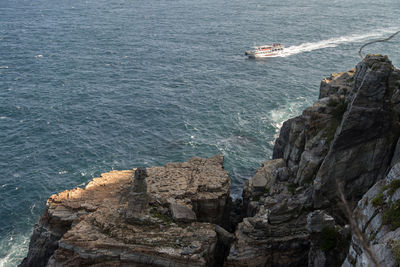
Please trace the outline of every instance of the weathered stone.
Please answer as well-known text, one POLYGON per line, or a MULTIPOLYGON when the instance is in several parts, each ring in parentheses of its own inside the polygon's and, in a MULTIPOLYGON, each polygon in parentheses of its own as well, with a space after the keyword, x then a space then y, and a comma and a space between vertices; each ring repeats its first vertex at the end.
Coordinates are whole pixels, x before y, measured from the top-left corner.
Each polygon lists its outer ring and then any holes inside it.
POLYGON ((289 138, 291 126, 292 122, 293 124, 294 119, 290 119, 286 121, 282 125, 279 136, 275 143, 273 151, 273 155, 272 157, 273 159, 284 158, 284 154, 286 149, 287 149, 289 142, 289 138))
POLYGON ((52 196, 48 201, 46 211, 35 227, 27 257, 21 266, 66 266, 93 265, 108 266, 296 266, 368 266, 372 263, 358 235, 353 234, 351 240, 347 239, 350 223, 342 210, 344 204, 339 201, 337 184, 341 184, 350 209, 359 201, 353 215, 358 228, 366 236, 367 244, 381 266, 395 266, 395 251, 400 251, 400 230, 396 216, 399 209, 400 189, 396 181, 400 179, 400 144, 400 73, 385 56, 367 56, 354 70, 334 74, 321 82, 319 99, 299 116, 284 122, 273 152, 273 160, 266 162, 244 186, 243 201, 232 204, 229 194, 229 176, 223 168, 223 156, 208 159, 194 158, 184 163, 170 163, 163 167, 137 169, 132 183, 132 171, 112 172, 95 179, 84 189, 75 189, 52 196), (244 217, 238 225, 234 235, 211 223, 218 223, 230 230, 244 217), (387 217, 387 210, 392 212, 390 221, 387 217))
POLYGON ((316 210, 308 214, 307 218, 307 222, 306 229, 311 232, 321 232, 323 228, 328 227, 333 227, 335 226, 335 222, 334 218, 322 210, 316 210))
POLYGON ((196 214, 189 208, 185 206, 174 203, 170 203, 170 208, 173 220, 177 222, 191 222, 196 220, 196 214))
POLYGON ((353 86, 354 82, 354 69, 348 70, 350 71, 339 73, 335 73, 331 74, 331 76, 322 80, 320 87, 320 91, 319 96, 320 99, 331 95, 344 94, 344 95, 350 92, 353 86))
POLYGON ((62 192, 49 198, 46 211, 40 220, 31 241, 32 248, 21 266, 47 266, 84 266, 88 265, 109 266, 209 266, 214 264, 214 255, 218 253, 215 226, 212 222, 221 222, 222 215, 230 211, 225 211, 229 198, 229 176, 223 168, 223 156, 217 156, 210 159, 194 158, 185 163, 172 163, 165 166, 136 170, 132 182, 133 171, 115 171, 103 174, 101 178, 94 178, 84 189, 80 188, 62 192), (190 207, 194 207, 204 222, 195 222, 196 214, 190 207), (213 218, 202 215, 209 212, 213 218), (129 220, 125 217, 128 213, 132 214, 129 220), (143 201, 142 196, 148 196, 147 200, 143 201), (169 208, 172 199, 175 203, 169 208))
MULTIPOLYGON (((268 169, 268 177, 262 168, 245 184, 243 192, 244 214, 250 217, 244 219, 235 232, 236 240, 227 259, 227 266, 300 266, 339 266, 346 257, 348 242, 346 238, 348 230, 340 226, 349 223, 343 215, 342 205, 338 199, 336 180, 344 185, 344 193, 351 206, 356 201, 378 180, 384 176, 391 160, 394 167, 388 176, 397 176, 397 159, 392 160, 392 154, 399 135, 399 122, 395 119, 399 117, 400 103, 400 77, 386 57, 369 56, 354 70, 343 73, 334 74, 321 83, 320 98, 313 106, 305 109, 301 115, 285 122, 275 144, 273 156, 274 160, 282 158, 286 166, 268 169), (321 237, 323 231, 327 235, 328 241, 321 237)), ((361 221, 360 229, 370 236, 377 232, 377 239, 381 237, 379 232, 385 231, 385 225, 376 232, 382 222, 382 216, 376 215, 376 208, 367 208, 364 215, 356 216, 361 221)), ((354 245, 350 249, 353 261, 361 251, 359 247, 354 245)), ((391 196, 400 198, 400 189, 391 196)), ((379 247, 381 255, 389 255, 379 247)))
POLYGON ((398 137, 398 131, 392 122, 394 114, 391 109, 390 100, 394 89, 387 86, 389 79, 394 69, 390 61, 382 57, 366 57, 363 62, 359 63, 356 68, 354 89, 355 93, 349 105, 337 130, 329 151, 317 173, 314 188, 314 202, 316 209, 325 205, 336 205, 337 199, 337 190, 331 190, 339 183, 343 184, 345 197, 351 201, 357 200, 378 180, 382 178, 390 163, 392 154, 398 137))
POLYGON ((136 168, 134 175, 133 184, 127 196, 128 200, 128 206, 125 211, 125 220, 129 223, 147 223, 146 216, 145 216, 148 210, 148 204, 147 185, 146 181, 147 173, 146 168, 136 168))
POLYGON ((275 182, 278 176, 278 172, 276 170, 280 169, 285 167, 285 163, 283 159, 274 159, 276 160, 271 160, 264 163, 263 165, 249 181, 248 186, 249 188, 244 190, 250 190, 254 196, 256 193, 262 194, 267 190, 271 189, 270 188, 275 182))
POLYGON ((231 233, 230 233, 220 226, 218 225, 216 225, 215 228, 215 230, 217 234, 221 240, 224 244, 225 245, 230 246, 232 242, 233 242, 235 238, 233 234, 231 233))
MULTIPOLYGON (((400 246, 400 228, 393 229, 393 227, 387 224, 382 221, 382 216, 388 209, 393 208, 394 203, 399 199, 400 194, 396 195, 397 190, 390 188, 396 188, 390 185, 394 181, 400 181, 400 162, 393 166, 388 174, 384 179, 379 181, 371 188, 367 192, 358 203, 357 207, 354 211, 354 217, 357 221, 357 227, 364 232, 367 245, 378 263, 382 266, 395 266, 396 262, 393 250, 394 246, 400 246), (389 190, 396 190, 394 191, 389 194, 389 190)), ((366 250, 358 236, 353 234, 350 248, 347 257, 342 266, 360 266, 365 267, 370 266, 371 260, 371 256, 366 250)))

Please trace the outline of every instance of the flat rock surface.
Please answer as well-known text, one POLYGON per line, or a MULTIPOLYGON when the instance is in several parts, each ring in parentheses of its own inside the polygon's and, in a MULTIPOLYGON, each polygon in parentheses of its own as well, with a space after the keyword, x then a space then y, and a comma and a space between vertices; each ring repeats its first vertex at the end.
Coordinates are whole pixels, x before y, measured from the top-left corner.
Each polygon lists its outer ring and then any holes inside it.
MULTIPOLYGON (((215 214, 225 209, 225 205, 228 201, 230 181, 228 173, 223 169, 223 156, 216 156, 209 159, 193 158, 185 163, 170 163, 163 167, 147 168, 146 186, 148 202, 145 210, 140 213, 140 219, 127 221, 125 214, 132 203, 132 196, 136 196, 133 180, 135 170, 115 171, 103 174, 98 178, 94 178, 84 189, 80 188, 65 191, 50 197, 47 202, 46 218, 45 222, 49 232, 53 231, 62 222, 70 226, 59 241, 57 250, 52 255, 46 266, 73 266, 99 264, 104 264, 108 266, 133 265, 137 264, 167 266, 201 266, 212 265, 217 237, 214 224, 206 221, 207 218, 203 216, 204 222, 195 221, 197 212, 201 218, 201 213, 215 208, 215 214), (203 209, 203 201, 206 205, 203 209)), ((35 259, 29 255, 21 266, 35 266, 35 259)), ((37 243, 48 233, 43 233, 30 243, 37 243)))

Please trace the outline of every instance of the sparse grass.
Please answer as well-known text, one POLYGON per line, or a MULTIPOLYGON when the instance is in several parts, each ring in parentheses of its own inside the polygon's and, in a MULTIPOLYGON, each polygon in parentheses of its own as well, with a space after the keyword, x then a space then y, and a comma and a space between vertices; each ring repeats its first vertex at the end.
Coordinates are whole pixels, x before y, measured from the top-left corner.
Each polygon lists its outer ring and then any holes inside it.
POLYGON ((392 205, 383 212, 382 216, 382 220, 383 224, 390 225, 392 230, 394 230, 400 227, 400 200, 395 201, 397 202, 392 203, 392 205))
POLYGON ((342 120, 343 116, 343 115, 347 109, 347 101, 346 103, 344 99, 341 99, 338 101, 332 99, 331 101, 330 99, 327 105, 331 107, 335 107, 333 111, 332 112, 332 120, 331 120, 329 125, 326 129, 323 136, 326 137, 327 143, 330 144, 334 138, 334 136, 338 127, 342 120))
POLYGON ((377 230, 375 230, 377 231, 373 233, 369 238, 370 241, 374 241, 375 240, 377 235, 380 231, 381 230, 383 225, 381 224, 377 230))
POLYGON ((340 122, 342 120, 343 116, 343 115, 347 109, 348 103, 343 99, 341 99, 332 113, 334 118, 340 122))
POLYGON ((339 127, 339 122, 335 119, 333 120, 332 120, 329 126, 324 133, 324 135, 322 136, 326 137, 326 142, 327 140, 328 145, 333 141, 338 125, 339 127))
POLYGON ((152 215, 157 218, 164 222, 164 223, 168 224, 168 225, 172 223, 172 219, 169 216, 162 214, 161 213, 156 211, 156 213, 155 211, 152 215))
POLYGON ((371 204, 375 207, 378 207, 383 205, 384 201, 384 195, 381 191, 378 195, 371 200, 371 204))
POLYGON ((396 265, 399 266, 400 266, 400 241, 394 241, 394 244, 392 244, 392 249, 391 249, 396 262, 396 265))
POLYGON ((387 190, 388 188, 388 194, 391 196, 395 193, 398 188, 400 188, 400 180, 394 180, 389 184, 384 186, 383 189, 383 190, 387 190))

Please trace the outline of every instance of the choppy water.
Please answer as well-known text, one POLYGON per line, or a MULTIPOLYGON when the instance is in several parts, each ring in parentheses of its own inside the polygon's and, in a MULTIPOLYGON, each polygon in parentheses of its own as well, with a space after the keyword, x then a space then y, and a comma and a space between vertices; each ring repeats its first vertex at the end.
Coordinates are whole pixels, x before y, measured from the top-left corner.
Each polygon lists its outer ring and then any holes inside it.
MULTIPOLYGON (((328 1, 293 0, 289 1, 187 0, 87 0, 83 1, 19 0, 0 0, 0 266, 15 266, 25 256, 33 225, 44 208, 46 199, 54 192, 83 185, 98 174, 115 169, 125 169, 141 166, 161 165, 173 161, 184 161, 193 156, 209 157, 222 152, 225 156, 225 165, 233 180, 232 193, 239 196, 241 186, 263 162, 271 157, 274 139, 282 122, 290 117, 297 115, 317 98, 320 80, 332 72, 347 70, 358 62, 358 48, 364 41, 389 35, 400 28, 398 12, 400 5, 398 0, 377 1, 363 0, 352 3, 344 0, 328 1), (288 49, 284 57, 259 61, 249 60, 244 57, 244 52, 253 46, 281 41, 288 49)), ((388 42, 367 47, 366 52, 388 54, 394 63, 399 66, 399 36, 388 42)))

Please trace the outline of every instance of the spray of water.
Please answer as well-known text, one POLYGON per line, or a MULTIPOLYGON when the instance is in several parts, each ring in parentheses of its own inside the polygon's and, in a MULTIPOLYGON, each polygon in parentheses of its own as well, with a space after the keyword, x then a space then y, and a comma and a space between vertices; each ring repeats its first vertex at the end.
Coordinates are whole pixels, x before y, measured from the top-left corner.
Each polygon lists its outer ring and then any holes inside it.
POLYGON ((332 47, 335 47, 342 44, 351 43, 362 42, 376 38, 379 38, 396 31, 393 29, 382 29, 363 34, 355 34, 343 36, 336 38, 332 38, 315 42, 309 42, 294 46, 287 47, 282 54, 276 56, 278 57, 285 57, 305 52, 309 52, 315 50, 332 47))

